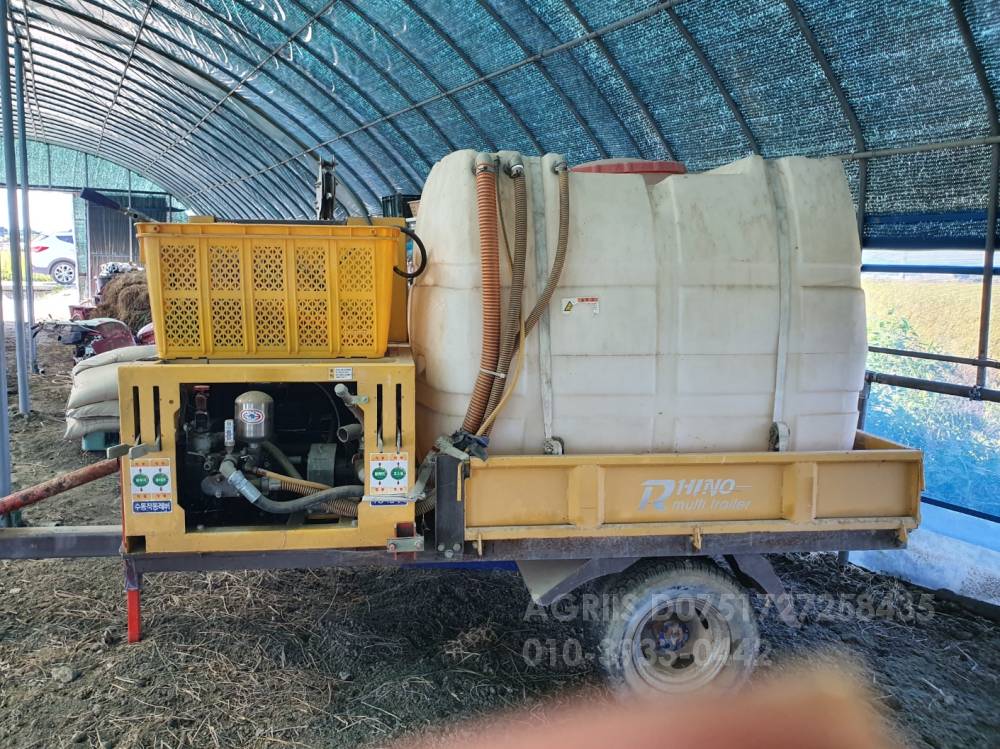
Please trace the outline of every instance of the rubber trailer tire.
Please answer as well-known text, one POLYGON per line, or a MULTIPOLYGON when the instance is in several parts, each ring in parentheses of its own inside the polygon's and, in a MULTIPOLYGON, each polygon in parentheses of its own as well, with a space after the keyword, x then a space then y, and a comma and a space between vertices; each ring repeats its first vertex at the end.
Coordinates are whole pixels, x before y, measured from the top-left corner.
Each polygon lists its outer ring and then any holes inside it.
POLYGON ((732 690, 743 685, 754 671, 760 645, 756 616, 747 591, 734 578, 707 559, 643 560, 606 583, 609 616, 595 624, 600 664, 610 685, 618 691, 645 693, 654 692, 683 693, 705 688, 732 690))

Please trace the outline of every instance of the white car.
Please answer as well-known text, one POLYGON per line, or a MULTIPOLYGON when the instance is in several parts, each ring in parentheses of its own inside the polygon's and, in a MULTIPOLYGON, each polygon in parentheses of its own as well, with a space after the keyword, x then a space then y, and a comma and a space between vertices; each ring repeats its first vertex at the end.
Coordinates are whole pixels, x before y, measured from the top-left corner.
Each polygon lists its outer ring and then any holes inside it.
POLYGON ((31 246, 32 256, 32 271, 39 273, 48 274, 54 281, 62 285, 70 286, 76 282, 76 249, 73 235, 71 231, 64 231, 40 236, 33 241, 31 246))

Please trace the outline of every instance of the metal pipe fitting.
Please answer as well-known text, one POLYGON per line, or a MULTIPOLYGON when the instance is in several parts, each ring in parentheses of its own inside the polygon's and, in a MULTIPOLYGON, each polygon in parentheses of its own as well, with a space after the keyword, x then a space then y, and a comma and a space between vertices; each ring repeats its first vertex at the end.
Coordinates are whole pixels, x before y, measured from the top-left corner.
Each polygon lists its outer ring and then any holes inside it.
POLYGON ((479 152, 476 157, 473 171, 477 174, 482 173, 495 173, 497 170, 496 155, 486 152, 479 152))
POLYGON ((338 383, 334 389, 335 394, 348 406, 357 406, 369 402, 366 396, 353 395, 344 383, 338 383))
POLYGON ((238 470, 235 464, 229 460, 224 460, 220 466, 219 471, 229 484, 241 494, 246 499, 253 504, 257 504, 263 495, 259 490, 242 472, 238 470))
POLYGON ((508 161, 505 167, 505 173, 511 177, 516 177, 524 173, 524 167, 523 158, 520 153, 515 153, 508 161))
POLYGON ((359 440, 363 437, 363 426, 359 423, 358 423, 341 426, 337 431, 337 437, 340 442, 344 443, 359 440))

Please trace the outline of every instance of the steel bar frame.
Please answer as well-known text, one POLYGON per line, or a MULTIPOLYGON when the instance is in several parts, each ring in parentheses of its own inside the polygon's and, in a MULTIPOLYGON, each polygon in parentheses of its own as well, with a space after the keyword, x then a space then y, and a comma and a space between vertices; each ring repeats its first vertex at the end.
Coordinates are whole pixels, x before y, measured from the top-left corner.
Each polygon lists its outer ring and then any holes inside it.
MULTIPOLYGON (((7 25, 10 14, 7 0, 0 3, 0 19, 3 25, 3 33, 0 39, 0 97, 2 101, 2 129, 8 221, 8 243, 11 260, 15 346, 15 360, 18 412, 26 417, 30 412, 30 384, 28 372, 30 357, 29 346, 30 332, 25 323, 21 246, 17 200, 18 188, 14 126, 14 102, 11 83, 12 72, 10 42, 7 30, 7 25)), ((3 389, 2 409, 7 409, 7 390, 3 389)), ((8 454, 6 465, 10 466, 9 449, 8 445, 3 448, 8 454)), ((20 89, 24 83, 19 78, 14 88, 20 89)), ((0 330, 2 337, 6 340, 6 330, 0 330)), ((16 79, 18 71, 15 67, 13 74, 16 79)))
MULTIPOLYGON (((325 57, 316 54, 310 46, 303 46, 300 51, 302 55, 307 56, 337 80, 339 84, 354 91, 363 101, 375 111, 380 111, 377 104, 368 93, 359 87, 325 57)), ((420 184, 421 178, 410 162, 403 157, 394 146, 377 132, 370 136, 397 166, 411 178, 411 186, 420 184)), ((306 70, 291 64, 279 55, 277 61, 285 66, 310 85, 317 92, 329 96, 328 90, 306 70)), ((281 27, 274 18, 251 4, 241 6, 241 11, 251 14, 261 22, 279 31, 281 27)), ((192 4, 203 14, 222 23, 230 23, 228 19, 217 11, 197 0, 192 0, 192 4)), ((423 158, 418 145, 405 130, 398 128, 394 123, 389 127, 423 158)), ((345 104, 341 106, 342 114, 356 125, 363 121, 354 113, 351 106, 345 104)), ((383 177, 387 184, 392 184, 393 180, 383 173, 383 177)), ((266 49, 262 43, 247 37, 262 49, 266 49)), ((337 129, 329 118, 325 118, 333 129, 337 129)), ((365 148, 355 148, 363 153, 365 148)))
MULTIPOLYGON (((259 107, 238 94, 233 94, 231 98, 266 123, 275 131, 283 134, 298 148, 305 148, 304 144, 287 129, 281 126, 259 107)), ((87 15, 44 0, 36 0, 37 4, 61 10, 83 23, 94 25, 103 31, 130 41, 130 37, 114 26, 87 15)), ((139 40, 136 48, 148 46, 153 54, 164 58, 206 81, 213 87, 224 88, 216 80, 199 69, 173 55, 139 40)), ((217 61, 179 40, 167 38, 168 41, 213 68, 221 69, 217 61)), ((357 202, 362 211, 367 214, 366 204, 358 198, 354 189, 343 177, 344 170, 363 185, 367 185, 349 166, 343 165, 340 182, 344 188, 357 202)), ((318 138, 316 134, 302 124, 294 114, 272 100, 270 104, 283 119, 295 123, 312 138, 318 138)), ((129 23, 135 23, 133 18, 96 0, 91 0, 110 15, 129 23)), ((263 100, 268 100, 267 94, 248 82, 245 87, 263 100)), ((314 149, 306 149, 283 163, 289 163, 307 155, 314 149)), ((159 37, 165 37, 164 33, 150 27, 148 34, 159 37)), ((371 192, 373 202, 377 204, 379 199, 376 193, 371 192)), ((29 13, 34 19, 45 22, 45 18, 29 13)), ((276 144, 281 143, 272 137, 276 144)))
POLYGON ((744 114, 701 47, 673 8, 668 8, 666 11, 671 21, 698 60, 703 69, 712 81, 716 87, 737 123, 753 154, 761 154, 760 146, 748 123, 744 114))
MULTIPOLYGON (((16 9, 12 6, 9 6, 9 10, 12 30, 16 37, 17 33, 17 24, 13 14, 18 13, 22 13, 22 22, 27 52, 27 59, 28 71, 31 75, 31 98, 37 111, 37 125, 44 138, 44 125, 38 107, 38 100, 37 93, 34 89, 34 65, 33 42, 30 30, 24 16, 24 7, 27 0, 21 0, 21 7, 16 9)), ((35 124, 35 114, 31 119, 35 124)))
POLYGON ((980 266, 911 265, 893 264, 866 264, 861 265, 861 272, 866 273, 877 273, 947 275, 974 275, 979 276, 984 274, 984 267, 980 266))
MULTIPOLYGON (((255 552, 142 553, 121 554, 122 526, 105 526, 67 526, 55 528, 12 528, 0 530, 0 559, 82 558, 87 557, 121 557, 139 573, 252 569, 277 569, 340 566, 406 567, 446 562, 435 547, 425 543, 427 550, 409 558, 382 550, 355 551, 335 549, 298 550, 255 552)), ((473 542, 464 542, 462 551, 453 554, 465 564, 487 564, 503 561, 555 559, 618 558, 657 556, 692 556, 755 553, 781 553, 838 549, 899 549, 901 543, 896 529, 881 530, 821 531, 724 534, 703 533, 701 550, 693 549, 690 535, 511 540, 507 541, 483 541, 481 555, 473 542)))
MULTIPOLYGON (((0 404, 0 491, 5 496, 10 493, 12 465, 10 451, 10 444, 6 342, 6 328, 1 304, 0 307, 0 344, 0 381, 0 392, 4 400, 0 404)), ((9 88, 9 74, 3 74, 7 95, 0 103, 4 120, 12 117, 12 105, 9 88)), ((8 9, 8 0, 0 0, 0 17, 4 26, 3 42, 0 48, 3 52, 3 60, 7 60, 6 50, 7 42, 6 28, 8 9)), ((12 218, 11 225, 12 230, 16 224, 16 197, 14 189, 8 189, 8 208, 12 218), (14 196, 14 205, 11 209, 11 196, 14 196)), ((9 174, 11 170, 9 166, 13 164, 13 129, 11 125, 11 134, 3 139, 4 152, 10 151, 11 155, 6 173, 9 174)), ((13 236, 8 234, 11 245, 14 245, 13 236)), ((12 187, 16 188, 16 179, 12 187)))
MULTIPOLYGON (((795 0, 785 0, 785 4, 795 23, 810 49, 816 61, 822 70, 828 84, 850 128, 857 151, 865 151, 866 144, 861 124, 842 87, 829 61, 795 0)), ((863 242, 867 193, 868 171, 868 159, 862 157, 859 161, 857 223, 859 236, 863 242)))
MULTIPOLYGON (((321 10, 314 13, 313 19, 286 41, 284 45, 268 51, 266 59, 257 63, 250 73, 245 74, 241 82, 227 91, 222 98, 211 105, 210 110, 202 116, 191 132, 205 125, 210 115, 220 111, 222 104, 228 100, 239 101, 241 106, 248 106, 259 116, 266 116, 261 108, 249 104, 244 97, 236 94, 240 87, 244 87, 266 101, 286 120, 294 123, 310 137, 315 139, 319 136, 287 108, 275 102, 263 91, 249 81, 270 59, 274 59, 281 50, 313 22, 316 22, 325 10, 321 10)), ((357 184, 351 184, 341 178, 340 182, 356 202, 364 215, 369 216, 367 206, 358 195, 359 184, 361 189, 367 190, 374 204, 378 204, 381 196, 348 164, 341 161, 341 173, 346 171, 357 184)), ((315 103, 291 86, 268 74, 277 86, 287 92, 320 119, 336 129, 315 103)), ((154 35, 162 37, 200 59, 213 68, 228 71, 220 65, 218 61, 202 53, 195 48, 167 36, 162 32, 151 30, 154 35)), ((157 12, 189 26, 194 24, 190 18, 180 16, 167 8, 159 6, 157 12)), ((218 43, 226 48, 233 56, 244 60, 250 65, 254 65, 254 61, 232 45, 220 40, 218 43)), ((293 137, 288 129, 281 126, 274 120, 267 116, 268 124, 286 135, 299 147, 303 145, 301 141, 293 137)), ((348 141, 348 145, 364 160, 369 160, 363 149, 358 148, 348 141)), ((89 0, 103 7, 110 12, 115 12, 96 0, 89 0)), ((154 53, 163 54, 161 50, 153 48, 154 53)), ((173 147, 179 141, 175 140, 167 150, 173 147)), ((198 26, 200 31, 207 33, 204 27, 198 26)), ((333 5, 329 2, 326 9, 333 5)), ((391 186, 391 180, 386 183, 391 186)))
POLYGON ((134 38, 122 69, 121 75, 110 104, 104 116, 99 137, 96 155, 100 156, 101 150, 105 135, 108 121, 116 105, 133 59, 138 42, 145 28, 154 0, 147 0, 145 8, 134 38))
MULTIPOLYGON (((636 138, 626 124, 622 116, 610 101, 586 66, 581 63, 570 53, 567 58, 587 81, 619 125, 637 155, 643 156, 643 152, 636 138)), ((518 0, 524 11, 532 16, 540 27, 552 33, 545 22, 532 5, 524 0, 518 0)), ((616 72, 626 92, 632 97, 634 102, 642 101, 637 95, 630 81, 619 68, 616 72)), ((595 45, 614 70, 618 62, 612 57, 600 38, 594 40, 595 45)), ((520 45, 520 35, 515 39, 520 45)), ((552 34, 553 39, 557 38, 552 34)))
MULTIPOLYGON (((13 14, 22 13, 21 24, 23 26, 25 47, 28 53, 27 60, 27 70, 31 75, 29 88, 31 93, 30 97, 36 110, 38 109, 38 95, 35 91, 35 64, 34 45, 31 36, 31 30, 28 26, 27 19, 23 17, 25 0, 21 0, 21 8, 15 8, 9 5, 10 17, 10 25, 16 39, 17 36, 17 22, 13 14)), ((40 110, 32 113, 32 124, 37 120, 37 124, 42 136, 46 133, 40 110)))
MULTIPOLYGON (((88 57, 73 53, 65 47, 56 47, 52 45, 45 45, 50 48, 58 51, 60 55, 65 54, 75 57, 89 66, 94 63, 93 57, 101 59, 101 49, 81 39, 56 31, 45 29, 41 33, 59 38, 62 42, 94 52, 94 56, 88 57)), ((181 60, 166 53, 161 53, 154 49, 154 53, 158 54, 173 64, 179 65, 193 75, 205 80, 209 86, 221 88, 221 85, 198 69, 186 64, 181 60)), ((131 39, 114 27, 104 24, 98 26, 102 31, 120 36, 124 39, 131 39)), ((156 71, 165 76, 169 75, 169 71, 147 60, 143 60, 150 70, 156 71)), ((29 13, 28 19, 45 22, 45 18, 34 13, 29 13)), ((118 71, 105 63, 103 67, 117 77, 118 71)), ((98 24, 98 20, 87 17, 79 19, 92 24, 98 24)), ((193 101, 198 102, 192 93, 185 91, 185 95, 193 101)), ((53 58, 59 65, 63 62, 54 54, 53 58)), ((133 59, 140 59, 138 50, 133 54, 133 59)), ((162 108, 155 111, 162 112, 162 108)), ((58 69, 57 65, 52 69, 58 69)), ((267 121, 266 117, 261 118, 267 121)))
MULTIPOLYGON (((60 105, 50 107, 48 103, 43 101, 41 105, 42 110, 60 116, 64 122, 83 124, 87 122, 86 116, 88 100, 80 97, 76 92, 63 90, 57 86, 47 86, 45 75, 39 75, 37 85, 40 90, 60 97, 60 105)), ((105 144, 104 150, 106 155, 112 154, 125 162, 124 166, 136 165, 133 159, 136 152, 144 150, 140 145, 143 131, 128 123, 124 123, 119 127, 116 145, 105 144)), ((168 186, 183 178, 183 174, 178 167, 163 164, 149 172, 154 177, 168 186)), ((76 140, 74 146, 88 153, 87 145, 81 142, 79 129, 60 124, 50 123, 50 134, 63 133, 67 142, 76 140)), ((246 186, 242 186, 245 200, 252 203, 253 198, 246 186)), ((89 152, 93 153, 94 149, 92 145, 89 152)))
MULTIPOLYGON (((638 92, 632 80, 624 70, 608 46, 600 36, 593 40, 595 45, 604 57, 621 83, 663 150, 666 158, 677 161, 676 150, 669 142, 659 124, 652 115, 647 105, 638 92)), ((564 5, 586 34, 594 30, 581 12, 577 9, 574 0, 563 0, 564 5)), ((623 128, 628 132, 624 122, 619 118, 623 128)), ((641 156, 641 149, 637 149, 641 156)))
MULTIPOLYGON (((448 95, 452 95, 490 81, 527 65, 535 64, 550 56, 566 51, 656 15, 685 0, 662 0, 654 5, 568 41, 541 51, 498 69, 456 86, 443 93, 437 94, 365 123, 357 128, 315 145, 306 151, 312 151, 360 131, 366 130, 389 121, 409 112, 415 111, 448 95)), ((239 181, 253 178, 258 173, 249 173, 235 179, 239 181)), ((273 169, 283 166, 282 161, 270 165, 267 170, 273 169)))
MULTIPOLYGON (((85 122, 87 120, 75 118, 75 113, 79 111, 72 106, 79 101, 73 93, 59 93, 63 98, 60 107, 50 107, 44 100, 41 104, 42 111, 55 115, 65 121, 85 122)), ((79 130, 74 128, 71 124, 63 124, 54 119, 49 125, 49 139, 54 140, 58 137, 67 144, 75 142, 78 150, 87 153, 86 148, 80 148, 79 130)), ((134 153, 129 148, 129 140, 124 134, 128 131, 123 128, 116 145, 106 144, 105 153, 117 158, 119 162, 128 168, 134 153)), ((171 177, 171 172, 166 170, 151 172, 155 179, 169 189, 172 183, 176 184, 176 180, 180 178, 180 172, 175 172, 171 177)), ((222 205, 231 207, 235 205, 225 200, 222 205)), ((45 85, 38 83, 40 90, 45 91, 45 85)), ((195 204, 188 204, 193 208, 195 204)))
POLYGON ((253 78, 270 60, 276 56, 311 26, 317 18, 328 11, 334 4, 335 0, 325 0, 318 10, 314 11, 305 23, 276 46, 248 72, 243 75, 223 96, 213 104, 191 128, 179 136, 151 162, 151 166, 160 158, 186 139, 201 126, 223 105, 253 78))
POLYGON ((868 371, 865 379, 873 383, 893 386, 967 398, 971 400, 979 400, 991 402, 1000 402, 1000 390, 982 388, 977 385, 970 386, 885 373, 868 371))
MULTIPOLYGON (((545 67, 540 57, 533 65, 546 81, 597 150, 600 158, 606 158, 610 155, 579 108, 570 98, 562 87, 545 67)), ((531 56, 531 50, 513 27, 486 0, 475 0, 477 5, 491 17, 526 55, 531 56)))
MULTIPOLYGON (((33 272, 31 256, 31 239, 29 194, 28 146, 26 132, 27 113, 26 108, 23 49, 20 40, 14 33, 15 91, 17 114, 17 123, 18 161, 21 174, 22 246, 25 274, 25 303, 24 307, 27 328, 27 363, 32 373, 39 373, 35 337, 29 332, 34 322, 34 299, 33 272)), ((10 252, 15 254, 19 250, 11 245, 10 252)))
MULTIPOLYGON (((978 359, 987 359, 989 354, 989 338, 993 283, 995 247, 997 227, 997 204, 1000 193, 1000 144, 992 144, 991 149, 990 173, 987 202, 986 236, 985 240, 978 348, 978 359)), ((960 0, 950 0, 952 11, 986 106, 990 136, 1000 136, 1000 118, 994 94, 960 0)), ((981 366, 977 369, 977 386, 984 387, 986 380, 986 368, 981 366)))
MULTIPOLYGON (((395 49, 401 53, 438 91, 443 92, 447 89, 434 74, 387 30, 383 24, 361 9, 358 4, 349 0, 341 0, 341 4, 353 12, 359 18, 367 24, 395 49)), ((497 145, 480 124, 456 98, 447 95, 446 99, 472 128, 482 140, 488 150, 497 151, 497 145)))
MULTIPOLYGON (((239 159, 236 149, 242 145, 236 136, 241 133, 247 138, 252 138, 254 133, 245 122, 237 118, 231 118, 227 112, 226 124, 236 132, 235 136, 229 129, 207 130, 196 137, 210 149, 218 149, 230 159, 239 159)), ((89 59, 70 49, 58 48, 60 54, 80 61, 80 65, 60 59, 57 65, 51 65, 46 62, 38 62, 37 66, 44 72, 61 73, 64 68, 77 71, 91 79, 96 79, 107 86, 106 90, 110 92, 113 81, 111 67, 89 59)), ((178 89, 178 98, 171 107, 163 107, 156 110, 162 118, 180 125, 185 122, 184 114, 196 117, 196 112, 190 107, 202 104, 194 94, 185 89, 178 89), (190 100, 193 104, 188 107, 185 100, 190 100)), ((285 175, 278 173, 269 180, 283 199, 287 199, 281 187, 282 182, 289 192, 296 191, 285 175)), ((132 108, 142 119, 153 114, 153 109, 143 109, 141 105, 130 100, 123 107, 132 108)), ((148 148, 155 148, 146 131, 141 130, 136 134, 137 142, 148 148)), ((43 49, 53 48, 47 42, 39 41, 35 45, 43 49)), ((76 40, 50 32, 45 32, 72 43, 76 40)), ((44 74, 43 78, 62 84, 63 80, 44 74)), ((165 162, 161 167, 171 164, 168 170, 177 173, 173 162, 165 162)), ((128 123, 121 123, 119 127, 129 129, 128 123)), ((70 110, 83 114, 88 110, 70 110)), ((133 159, 134 167, 139 169, 140 165, 133 159)), ((248 195, 242 199, 253 201, 248 195)), ((292 210, 286 202, 285 209, 292 210)), ((252 154, 253 158, 259 158, 258 154, 252 154)), ((261 146, 266 151, 266 143, 261 146)), ((59 96, 64 96, 61 90, 59 96)))
MULTIPOLYGON (((420 183, 420 177, 410 164, 383 138, 374 133, 372 138, 391 161, 411 177, 413 186, 420 183)), ((324 58, 315 54, 309 46, 303 46, 301 54, 308 55, 345 85, 355 91, 372 106, 371 98, 324 58)), ((321 96, 328 96, 326 88, 305 70, 290 63, 279 55, 275 60, 308 84, 321 96)), ((283 84, 283 88, 290 91, 297 98, 333 130, 341 130, 308 95, 304 97, 293 87, 283 84)), ((365 148, 358 147, 352 140, 350 145, 371 168, 391 187, 395 182, 376 161, 369 158, 365 148)), ((247 12, 276 30, 281 30, 280 25, 270 16, 251 5, 241 6, 241 12, 247 12)), ((229 23, 227 19, 215 10, 200 3, 194 3, 199 12, 222 23, 229 23)), ((234 56, 251 61, 242 51, 222 39, 216 42, 234 56)), ((362 121, 346 106, 341 106, 340 111, 347 119, 356 124, 362 121)), ((247 40, 266 52, 266 45, 249 35, 247 40)), ((176 20, 178 16, 164 7, 160 12, 176 20)), ((396 130, 397 134, 405 139, 409 137, 403 130, 396 130)), ((190 19, 180 19, 189 24, 190 19)))
MULTIPOLYGON (((483 72, 467 52, 459 45, 455 43, 450 34, 445 31, 436 20, 411 0, 403 0, 403 4, 437 34, 476 76, 483 77, 483 72)), ((536 150, 538 154, 543 154, 545 150, 536 134, 516 111, 506 97, 502 96, 492 81, 485 81, 484 84, 508 113, 517 126, 524 132, 536 150)))
MULTIPOLYGON (((316 18, 316 24, 335 38, 353 53, 358 56, 371 71, 379 77, 405 101, 410 103, 414 101, 407 91, 395 80, 379 67, 368 53, 352 40, 341 33, 323 17, 316 18)), ((449 150, 456 150, 456 144, 433 119, 424 113, 419 113, 423 120, 449 150)), ((408 137, 408 141, 418 154, 427 162, 428 166, 434 162, 434 157, 414 140, 408 137)), ((345 139, 360 131, 356 128, 319 144, 308 150, 315 151, 336 141, 345 139)), ((356 84, 345 80, 346 84, 368 100, 370 99, 356 84)), ((304 13, 309 13, 309 8, 299 0, 291 0, 304 13)), ((378 111, 382 111, 380 107, 373 107, 378 111)), ((379 204, 380 198, 375 203, 379 204)))
POLYGON ((1000 368, 1000 361, 989 359, 983 359, 950 355, 874 346, 868 346, 868 352, 898 356, 961 364, 977 367, 1000 368))
MULTIPOLYGON (((172 64, 176 64, 198 78, 205 80, 208 86, 221 88, 221 86, 203 72, 179 59, 166 53, 158 53, 172 64)), ((88 42, 84 38, 77 39, 53 30, 45 29, 43 33, 57 38, 68 43, 95 52, 98 59, 101 59, 101 50, 88 42)), ((157 63, 147 60, 142 60, 146 69, 168 76, 170 72, 162 68, 157 63)), ((90 65, 97 66, 97 61, 71 52, 66 48, 56 48, 60 53, 76 57, 90 65)), ((235 117, 227 123, 232 127, 239 129, 247 128, 247 124, 235 117)), ((25 19, 27 25, 32 20, 45 22, 45 18, 30 11, 25 19)), ((176 162, 175 170, 182 174, 191 165, 176 162)), ((104 25, 99 28, 108 33, 122 35, 113 27, 104 25)), ((262 114, 261 119, 276 130, 281 130, 267 116, 262 114)), ((276 155, 281 153, 284 149, 284 145, 272 139, 272 141, 279 150, 269 152, 276 155)), ((184 95, 196 102, 195 94, 184 88, 184 95)), ((176 112, 171 112, 172 108, 164 106, 160 111, 169 111, 173 116, 177 116, 176 112)), ((257 140, 258 146, 265 147, 259 136, 257 140)), ((94 23, 94 21, 86 17, 82 19, 94 23)), ((136 58, 140 57, 140 53, 137 48, 136 58)), ((105 69, 112 70, 108 65, 104 64, 105 69)), ((136 163, 134 170, 139 167, 136 163)), ((36 42, 36 47, 41 43, 36 42)))
MULTIPOLYGON (((1000 403, 1000 391, 986 388, 988 370, 1000 367, 998 362, 989 358, 989 337, 992 309, 992 298, 997 227, 997 204, 1000 197, 1000 116, 996 100, 977 46, 960 0, 948 0, 958 29, 984 100, 990 137, 940 143, 939 148, 989 145, 991 154, 987 196, 984 259, 982 267, 942 266, 868 265, 861 270, 871 272, 956 274, 961 275, 981 275, 982 281, 980 320, 976 358, 953 356, 879 347, 868 347, 871 352, 969 365, 976 367, 976 384, 972 386, 873 372, 866 373, 866 381, 906 388, 1000 403)), ((935 150, 921 147, 908 147, 900 149, 892 149, 890 153, 871 152, 871 156, 887 156, 935 150)), ((791 10, 794 6, 794 0, 785 0, 791 10)), ((862 213, 858 229, 864 227, 862 213)), ((797 20, 802 17, 796 8, 797 20)), ((861 167, 867 162, 865 158, 861 160, 861 167)))
POLYGON ((845 160, 871 159, 916 154, 944 150, 966 148, 989 145, 1000 143, 1000 135, 983 136, 927 142, 908 146, 901 146, 873 149, 836 154, 831 154, 831 156, 845 160))

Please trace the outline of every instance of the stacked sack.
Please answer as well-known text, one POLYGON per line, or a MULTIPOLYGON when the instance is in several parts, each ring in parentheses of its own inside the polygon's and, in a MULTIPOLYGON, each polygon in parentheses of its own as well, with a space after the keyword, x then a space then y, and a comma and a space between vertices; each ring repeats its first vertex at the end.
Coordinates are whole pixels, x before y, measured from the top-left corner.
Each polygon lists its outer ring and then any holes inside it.
POLYGON ((100 432, 116 432, 120 431, 117 370, 120 364, 156 358, 156 346, 130 346, 111 350, 81 361, 72 370, 73 384, 67 404, 66 416, 67 426, 64 439, 80 439, 89 434, 100 432))

